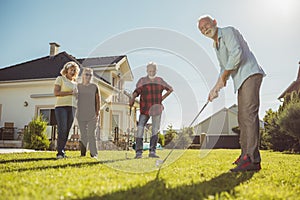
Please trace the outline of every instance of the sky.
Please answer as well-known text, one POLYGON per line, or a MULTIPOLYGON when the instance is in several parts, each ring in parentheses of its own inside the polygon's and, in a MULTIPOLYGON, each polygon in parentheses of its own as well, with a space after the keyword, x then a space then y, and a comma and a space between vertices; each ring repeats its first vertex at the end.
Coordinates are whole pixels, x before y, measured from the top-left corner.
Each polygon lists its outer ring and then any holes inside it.
MULTIPOLYGON (((277 110, 280 102, 277 98, 297 77, 300 58, 300 27, 299 23, 300 15, 300 0, 208 0, 191 0, 187 1, 171 0, 160 1, 156 0, 146 1, 130 0, 124 1, 110 0, 112 1, 92 0, 83 1, 75 0, 55 0, 49 1, 27 0, 0 0, 0 40, 1 44, 0 53, 0 68, 10 66, 49 55, 49 42, 56 42, 61 45, 60 52, 64 51, 78 58, 124 54, 128 56, 129 63, 134 75, 134 82, 126 84, 127 90, 132 91, 138 78, 145 75, 145 66, 148 61, 155 61, 158 65, 158 74, 174 87, 174 91, 164 103, 165 109, 162 122, 163 128, 172 123, 174 128, 180 128, 188 125, 206 101, 208 93, 217 78, 219 69, 217 59, 213 49, 211 40, 201 35, 197 27, 197 21, 200 16, 208 14, 216 19, 219 27, 233 26, 240 31, 248 43, 255 56, 267 75, 263 81, 261 89, 261 96, 260 119, 264 117, 265 111, 269 109, 277 110)), ((236 94, 234 94, 232 80, 229 80, 227 87, 222 90, 219 99, 209 105, 199 118, 198 122, 209 116, 223 107, 229 107, 236 103, 236 94)))

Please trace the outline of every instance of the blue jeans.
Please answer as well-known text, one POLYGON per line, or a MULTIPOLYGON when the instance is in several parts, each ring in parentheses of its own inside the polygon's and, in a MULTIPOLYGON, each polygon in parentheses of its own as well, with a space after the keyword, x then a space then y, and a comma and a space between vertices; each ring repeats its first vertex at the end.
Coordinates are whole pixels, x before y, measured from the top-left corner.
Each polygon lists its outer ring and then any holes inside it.
MULTIPOLYGON (((137 132, 136 139, 136 154, 137 154, 141 155, 143 152, 143 142, 144 128, 148 121, 150 117, 150 116, 149 115, 146 115, 140 114, 139 119, 137 132)), ((150 150, 149 148, 150 153, 155 153, 158 140, 158 132, 160 128, 161 116, 162 115, 154 115, 156 116, 152 116, 152 135, 150 139, 150 150)))
POLYGON ((64 106, 60 107, 56 107, 55 110, 55 115, 57 123, 58 136, 57 143, 57 155, 60 155, 65 156, 65 148, 64 150, 67 140, 68 140, 69 132, 73 123, 75 110, 76 110, 74 107, 70 106, 64 106))

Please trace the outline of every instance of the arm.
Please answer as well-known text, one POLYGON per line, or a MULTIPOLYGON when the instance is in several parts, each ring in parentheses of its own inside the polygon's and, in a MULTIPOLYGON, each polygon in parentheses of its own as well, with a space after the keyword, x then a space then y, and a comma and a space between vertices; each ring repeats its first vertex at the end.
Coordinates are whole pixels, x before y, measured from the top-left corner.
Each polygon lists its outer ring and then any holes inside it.
POLYGON ((229 28, 227 28, 224 32, 223 37, 226 48, 228 52, 228 59, 226 65, 224 66, 226 70, 237 70, 243 58, 242 47, 243 40, 241 35, 238 30, 235 29, 231 27, 229 28))
POLYGON ((76 90, 66 91, 65 92, 61 91, 61 86, 57 85, 55 85, 54 90, 54 94, 56 97, 61 96, 75 95, 77 94, 76 90))
POLYGON ((135 99, 139 94, 137 92, 133 92, 132 96, 129 100, 129 106, 132 107, 134 103, 135 99))
POLYGON ((162 101, 167 97, 173 92, 173 88, 171 88, 168 90, 167 91, 162 97, 162 101))
POLYGON ((168 91, 162 96, 162 101, 166 98, 173 92, 173 88, 166 82, 162 79, 161 78, 162 83, 161 83, 163 86, 164 90, 168 91))
POLYGON ((135 101, 135 98, 139 96, 142 91, 142 87, 144 82, 143 83, 143 78, 139 79, 139 80, 136 85, 136 88, 132 94, 132 96, 133 97, 129 98, 129 106, 132 107, 135 101))
POLYGON ((217 82, 213 88, 210 92, 208 97, 208 101, 212 102, 213 100, 214 99, 218 97, 218 94, 221 89, 226 86, 226 83, 230 75, 233 70, 224 70, 218 79, 217 82))
POLYGON ((227 65, 223 67, 226 68, 222 70, 216 84, 210 92, 208 98, 209 102, 218 97, 218 93, 222 88, 226 86, 227 81, 230 75, 233 71, 237 70, 240 64, 242 57, 242 50, 240 42, 240 35, 238 31, 233 28, 228 28, 224 32, 223 37, 226 48, 228 51, 228 60, 226 64, 227 65))
POLYGON ((98 88, 97 91, 95 95, 96 103, 95 108, 97 118, 99 116, 101 101, 100 92, 98 88))
MULTIPOLYGON (((221 86, 223 85, 224 88, 226 85, 226 83, 230 75, 233 70, 224 70, 223 74, 221 75, 218 81, 219 82, 220 80, 219 86, 221 86)), ((221 89, 223 87, 219 88, 221 89)))

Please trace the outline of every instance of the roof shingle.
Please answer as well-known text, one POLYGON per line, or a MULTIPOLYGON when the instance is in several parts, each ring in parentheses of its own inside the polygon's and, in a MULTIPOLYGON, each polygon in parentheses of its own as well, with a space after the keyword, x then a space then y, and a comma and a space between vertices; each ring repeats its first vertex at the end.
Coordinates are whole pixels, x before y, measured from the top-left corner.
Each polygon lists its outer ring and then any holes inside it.
MULTIPOLYGON (((12 66, 0 69, 0 81, 8 81, 25 80, 29 80, 51 78, 55 78, 60 75, 60 71, 65 63, 70 61, 74 61, 82 67, 105 66, 113 65, 119 62, 123 58, 127 56, 114 56, 91 58, 87 58, 77 59, 66 52, 62 52, 54 56, 47 56, 37 59, 19 64, 12 66)), ((97 77, 99 78, 109 83, 108 81, 103 79, 102 77, 97 77)))
POLYGON ((69 61, 74 61, 78 63, 79 63, 77 60, 70 55, 65 52, 62 52, 54 56, 48 56, 44 57, 34 60, 23 63, 8 67, 0 69, 0 81, 26 80, 34 79, 53 78, 58 77, 56 76, 60 75, 60 71, 65 63, 69 61))

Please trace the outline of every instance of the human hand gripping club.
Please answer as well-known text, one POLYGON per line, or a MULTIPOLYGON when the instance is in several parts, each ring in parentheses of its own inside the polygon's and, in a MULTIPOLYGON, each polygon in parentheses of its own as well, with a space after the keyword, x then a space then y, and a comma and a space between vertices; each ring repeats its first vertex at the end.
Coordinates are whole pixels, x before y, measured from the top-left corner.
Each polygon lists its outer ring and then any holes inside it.
POLYGON ((208 101, 211 102, 216 98, 218 97, 218 94, 221 89, 226 86, 226 80, 228 79, 224 79, 223 76, 220 76, 216 84, 211 90, 208 96, 208 101))

